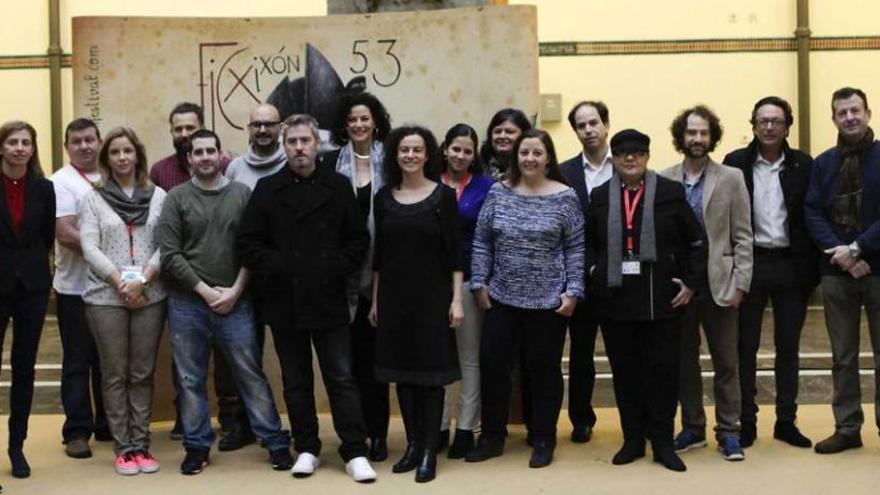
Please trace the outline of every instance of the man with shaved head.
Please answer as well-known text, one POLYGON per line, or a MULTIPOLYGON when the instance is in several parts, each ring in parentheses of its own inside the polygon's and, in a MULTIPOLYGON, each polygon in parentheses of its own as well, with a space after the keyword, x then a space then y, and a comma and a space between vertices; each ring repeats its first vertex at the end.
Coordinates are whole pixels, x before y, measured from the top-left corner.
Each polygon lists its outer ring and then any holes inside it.
POLYGON ((286 160, 286 156, 279 140, 281 121, 279 111, 271 104, 265 103, 257 106, 251 111, 248 124, 249 144, 247 151, 244 155, 233 160, 230 164, 225 174, 230 180, 243 183, 253 190, 258 180, 266 176, 274 174, 282 167, 286 160))

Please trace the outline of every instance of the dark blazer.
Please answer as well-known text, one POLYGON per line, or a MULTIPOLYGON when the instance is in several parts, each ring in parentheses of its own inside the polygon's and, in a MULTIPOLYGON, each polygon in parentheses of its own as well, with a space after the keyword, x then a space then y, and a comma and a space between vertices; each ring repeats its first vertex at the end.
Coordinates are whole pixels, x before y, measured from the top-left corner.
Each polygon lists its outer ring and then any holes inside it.
MULTIPOLYGON (((810 294, 819 282, 819 252, 810 236, 805 223, 804 210, 805 199, 813 166, 813 159, 807 154, 796 149, 790 148, 786 140, 783 145, 785 157, 779 176, 788 217, 788 232, 792 257, 798 265, 798 272, 805 290, 810 294)), ((753 179, 753 167, 759 152, 759 143, 756 138, 748 146, 734 151, 725 156, 723 163, 741 170, 743 174, 754 212, 753 179)))
POLYGON ((346 278, 360 270, 370 241, 350 181, 330 169, 319 164, 311 177, 300 180, 287 165, 276 173, 260 180, 252 194, 244 214, 237 239, 237 249, 243 265, 256 272, 260 287, 254 287, 261 319, 270 325, 288 327, 304 330, 335 327, 349 323, 349 313, 345 287, 346 278))
POLYGON ((582 209, 585 215, 590 202, 590 197, 586 187, 583 160, 583 155, 579 152, 576 156, 560 164, 561 170, 568 181, 568 185, 574 189, 581 204, 582 209))
POLYGON ((17 276, 26 290, 31 291, 49 290, 52 280, 49 268, 49 252, 54 245, 55 222, 55 197, 53 185, 50 181, 29 171, 26 180, 25 207, 20 236, 14 232, 4 186, 0 183, 0 294, 6 295, 16 290, 17 276))
MULTIPOLYGON (((880 141, 874 141, 865 152, 861 160, 862 181, 863 185, 861 215, 862 230, 845 231, 833 221, 833 212, 841 162, 839 150, 836 146, 827 150, 816 157, 805 203, 805 220, 811 236, 822 250, 841 245, 847 245, 856 240, 862 252, 860 257, 869 264, 875 277, 880 271, 880 141)), ((835 265, 830 265, 828 255, 823 254, 821 266, 823 274, 840 275, 845 274, 835 265)))
MULTIPOLYGON (((593 189, 586 220, 587 254, 586 264, 594 296, 598 299, 599 313, 606 318, 621 321, 648 321, 674 317, 679 314, 682 308, 673 308, 670 303, 681 288, 671 280, 678 277, 691 289, 700 286, 700 278, 706 274, 706 247, 702 242, 702 228, 686 200, 682 184, 658 175, 654 206, 657 261, 651 263, 641 262, 641 275, 624 275, 622 287, 609 288, 607 283, 608 263, 608 243, 607 220, 609 212, 609 181, 593 189)), ((634 218, 635 246, 638 251, 644 201, 640 201, 634 218)), ((621 231, 625 232, 625 220, 621 210, 621 231)))

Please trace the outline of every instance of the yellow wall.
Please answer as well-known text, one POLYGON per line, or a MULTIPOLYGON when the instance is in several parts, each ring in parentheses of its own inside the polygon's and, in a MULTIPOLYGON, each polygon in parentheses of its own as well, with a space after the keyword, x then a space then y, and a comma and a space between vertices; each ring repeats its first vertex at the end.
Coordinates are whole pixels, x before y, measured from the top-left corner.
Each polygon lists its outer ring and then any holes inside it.
MULTIPOLYGON (((797 58, 794 52, 771 53, 731 53, 709 54, 541 57, 540 62, 540 93, 561 93, 564 113, 580 99, 601 99, 610 106, 612 131, 634 126, 652 136, 652 167, 662 168, 680 159, 672 145, 668 127, 677 111, 697 103, 706 103, 718 113, 726 132, 714 155, 717 159, 752 139, 748 118, 755 100, 774 93, 792 103, 797 118, 797 58)), ((648 1, 642 0, 510 0, 510 4, 533 4, 539 6, 539 41, 597 41, 781 38, 793 37, 796 20, 796 0, 738 0, 734 3, 703 0, 648 1)), ((880 65, 877 51, 812 52, 811 58, 811 147, 814 155, 835 144, 836 132, 830 120, 830 94, 841 86, 855 86, 867 91, 869 102, 880 101, 880 65)), ((810 1, 810 21, 813 36, 880 36, 876 21, 880 16, 880 3, 873 0, 810 1)), ((572 156, 580 146, 566 121, 543 125, 553 133, 561 157, 572 156)), ((797 124, 791 130, 790 144, 797 146, 797 124)))
MULTIPOLYGON (((677 110, 702 101, 717 110, 727 133, 715 154, 716 158, 751 139, 747 119, 754 100, 772 93, 790 100, 798 113, 795 52, 660 55, 541 57, 540 62, 540 92, 561 94, 564 113, 579 99, 603 99, 611 108, 612 130, 638 126, 653 138, 652 166, 660 167, 678 160, 670 142, 668 125, 677 110)), ((732 3, 707 0, 510 0, 511 4, 537 4, 540 41, 591 41, 781 38, 791 37, 796 25, 796 0, 738 0, 732 3)), ((326 0, 264 0, 259 2, 239 0, 152 0, 144 3, 113 0, 62 0, 62 44, 66 54, 70 51, 70 17, 79 15, 214 16, 285 16, 326 14, 326 0)), ((880 101, 880 67, 877 51, 831 51, 812 54, 812 150, 815 154, 834 144, 835 131, 830 121, 829 100, 831 91, 846 84, 863 88, 872 102, 880 101)), ((48 70, 0 70, 0 120, 16 117, 32 121, 40 132, 40 152, 48 169, 49 147, 48 70)), ((812 0, 810 20, 814 36, 879 36, 880 3, 875 0, 812 0)), ((4 5, 4 18, 16 20, 0 30, 0 55, 32 55, 45 53, 48 37, 46 1, 30 0, 4 5)), ((574 154, 579 147, 566 121, 544 126, 553 133, 561 158, 574 154)), ((70 70, 64 70, 64 121, 71 119, 70 70)), ((797 127, 792 129, 791 143, 797 145, 797 127)), ((473 123, 482 132, 486 123, 473 123)), ((406 121, 405 116, 395 116, 395 121, 406 121)))

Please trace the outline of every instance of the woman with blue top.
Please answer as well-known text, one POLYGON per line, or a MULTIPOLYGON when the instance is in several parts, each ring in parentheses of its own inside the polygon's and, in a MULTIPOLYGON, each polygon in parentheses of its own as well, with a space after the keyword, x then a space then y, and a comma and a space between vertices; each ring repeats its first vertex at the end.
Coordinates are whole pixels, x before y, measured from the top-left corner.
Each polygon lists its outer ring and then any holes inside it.
MULTIPOLYGON (((469 288, 471 249, 478 216, 489 190, 495 181, 482 173, 481 162, 477 153, 479 142, 475 129, 466 124, 458 123, 447 131, 442 149, 445 157, 441 179, 444 184, 455 190, 457 199, 461 231, 461 246, 464 264, 464 281, 462 302, 464 313, 462 324, 456 333, 460 366, 462 377, 458 393, 455 437, 447 454, 450 459, 461 459, 474 447, 474 431, 479 421, 480 389, 479 354, 484 312, 478 306, 469 288)), ((451 418, 455 397, 453 387, 447 387, 444 406, 442 427, 440 436, 441 448, 449 442, 451 418)))
POLYGON ((579 299, 584 297, 584 219, 575 191, 568 187, 558 164, 552 140, 544 130, 534 129, 523 133, 513 147, 518 166, 510 168, 506 180, 493 186, 480 213, 475 232, 472 255, 471 284, 479 305, 487 311, 481 346, 482 435, 476 447, 465 456, 468 462, 479 462, 502 454, 505 442, 512 367, 521 354, 531 390, 530 432, 533 450, 529 463, 530 467, 542 467, 550 464, 555 446, 556 426, 563 396, 561 361, 567 323, 579 299))
POLYGON ((395 382, 408 444, 404 455, 392 468, 393 472, 400 473, 416 470, 415 481, 426 482, 434 479, 436 472, 436 453, 441 423, 445 386, 461 378, 454 329, 459 327, 463 316, 462 293, 463 270, 458 209, 453 189, 437 183, 439 164, 439 146, 429 130, 415 126, 405 126, 392 131, 386 143, 385 175, 387 185, 375 196, 376 236, 374 259, 374 288, 370 320, 377 328, 375 377, 383 382, 395 382))
POLYGON ((376 329, 369 325, 367 317, 371 304, 372 276, 372 253, 375 235, 374 208, 374 197, 384 184, 383 171, 384 149, 383 142, 390 131, 390 118, 383 104, 373 95, 367 92, 356 92, 346 96, 333 129, 333 142, 341 148, 324 155, 324 162, 349 179, 357 198, 370 235, 370 247, 362 270, 349 280, 347 286, 350 310, 353 318, 350 327, 352 341, 353 371, 358 382, 363 412, 370 440, 369 459, 376 462, 384 461, 388 456, 386 439, 389 425, 389 396, 388 385, 377 381, 374 376, 376 329))

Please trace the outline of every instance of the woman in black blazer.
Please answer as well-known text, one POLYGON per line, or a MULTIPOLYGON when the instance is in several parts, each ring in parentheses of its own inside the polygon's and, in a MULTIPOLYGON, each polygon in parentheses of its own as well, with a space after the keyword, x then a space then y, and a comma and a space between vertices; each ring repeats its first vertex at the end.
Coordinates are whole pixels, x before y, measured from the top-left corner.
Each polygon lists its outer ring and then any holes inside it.
POLYGON ((683 471, 687 468, 673 450, 673 430, 677 401, 678 371, 682 310, 692 297, 698 274, 705 273, 705 248, 701 226, 688 205, 682 185, 647 170, 650 138, 636 130, 623 130, 610 140, 615 172, 610 180, 592 191, 586 222, 587 264, 590 275, 590 297, 597 298, 605 347, 612 368, 614 387, 625 443, 612 460, 614 465, 627 464, 645 456, 645 439, 651 440, 654 460, 675 471, 683 471))
POLYGON ((0 160, 3 184, 0 188, 0 349, 9 319, 13 320, 13 335, 11 357, 12 375, 10 397, 9 442, 8 452, 14 477, 22 478, 30 476, 30 469, 22 450, 27 431, 33 395, 36 356, 46 312, 51 281, 48 257, 54 242, 55 210, 55 197, 52 183, 43 176, 38 155, 35 129, 25 121, 11 121, 0 126, 0 160))

